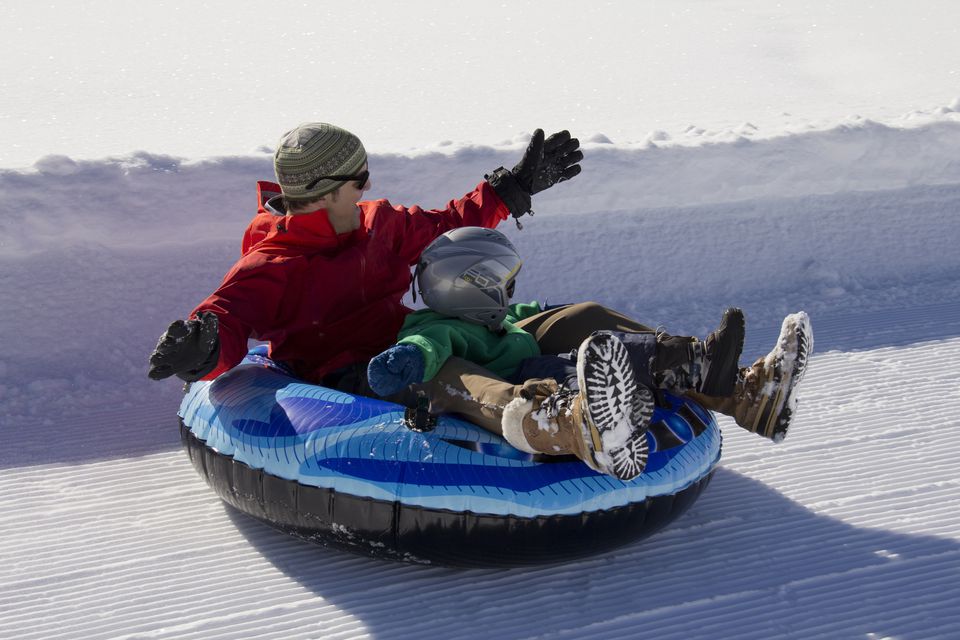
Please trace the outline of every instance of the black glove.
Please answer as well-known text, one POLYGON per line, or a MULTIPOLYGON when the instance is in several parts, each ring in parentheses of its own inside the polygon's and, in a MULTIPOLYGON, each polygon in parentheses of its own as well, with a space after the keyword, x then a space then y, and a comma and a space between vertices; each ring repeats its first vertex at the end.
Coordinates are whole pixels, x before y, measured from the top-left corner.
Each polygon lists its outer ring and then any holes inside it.
POLYGON ((579 174, 581 169, 578 163, 584 158, 579 148, 579 140, 570 136, 569 132, 565 130, 554 134, 545 140, 543 129, 536 129, 521 162, 511 170, 519 184, 528 194, 533 195, 550 187, 559 182, 567 180, 579 174))
POLYGON ((172 323, 160 338, 156 347, 150 358, 150 367, 148 375, 151 379, 158 380, 166 378, 174 374, 186 382, 193 382, 200 379, 215 368, 218 361, 220 348, 218 333, 218 318, 214 313, 207 311, 199 313, 196 319, 187 321, 179 320, 172 323))
POLYGON ((531 196, 552 186, 557 183, 573 178, 582 171, 578 163, 584 158, 579 148, 579 140, 570 136, 569 132, 565 130, 554 134, 545 140, 543 130, 537 128, 520 162, 510 172, 501 166, 486 178, 510 210, 512 215, 518 218, 531 210, 531 196))

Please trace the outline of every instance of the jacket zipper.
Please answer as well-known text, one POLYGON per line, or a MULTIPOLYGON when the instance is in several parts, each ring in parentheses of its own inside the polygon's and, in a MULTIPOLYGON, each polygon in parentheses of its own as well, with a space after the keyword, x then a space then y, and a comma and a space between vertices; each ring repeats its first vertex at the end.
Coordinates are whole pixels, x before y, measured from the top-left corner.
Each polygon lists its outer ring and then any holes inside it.
POLYGON ((365 256, 362 252, 360 255, 360 274, 361 280, 360 284, 361 294, 361 300, 364 305, 367 302, 365 288, 366 280, 365 276, 366 264, 366 260, 365 256))

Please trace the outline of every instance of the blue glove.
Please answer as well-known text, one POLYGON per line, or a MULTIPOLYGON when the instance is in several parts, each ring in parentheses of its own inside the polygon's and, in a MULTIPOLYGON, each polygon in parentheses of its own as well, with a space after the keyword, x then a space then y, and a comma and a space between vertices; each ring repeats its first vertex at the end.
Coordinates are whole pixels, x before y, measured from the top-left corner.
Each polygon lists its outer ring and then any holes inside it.
POLYGON ((387 396, 397 393, 409 385, 415 383, 422 382, 425 369, 425 362, 421 351, 417 346, 410 344, 398 344, 381 353, 372 359, 368 366, 368 382, 372 390, 380 396, 387 396))

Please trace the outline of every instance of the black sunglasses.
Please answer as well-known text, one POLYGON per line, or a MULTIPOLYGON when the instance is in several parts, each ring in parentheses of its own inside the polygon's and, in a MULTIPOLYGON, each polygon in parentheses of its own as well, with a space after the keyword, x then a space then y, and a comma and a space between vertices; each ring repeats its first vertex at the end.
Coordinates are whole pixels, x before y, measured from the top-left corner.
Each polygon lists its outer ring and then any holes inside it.
POLYGON ((369 178, 370 173, 369 170, 363 170, 360 174, 352 176, 339 175, 323 176, 318 177, 305 186, 305 190, 309 190, 313 188, 322 180, 331 180, 347 182, 350 181, 356 181, 357 190, 358 189, 362 190, 369 178))

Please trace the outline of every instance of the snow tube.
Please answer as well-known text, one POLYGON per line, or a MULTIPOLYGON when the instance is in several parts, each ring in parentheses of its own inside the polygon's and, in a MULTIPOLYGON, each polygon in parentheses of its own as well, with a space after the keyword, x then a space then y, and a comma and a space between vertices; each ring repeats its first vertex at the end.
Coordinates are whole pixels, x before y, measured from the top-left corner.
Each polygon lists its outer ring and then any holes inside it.
POLYGON ((713 415, 687 400, 666 395, 664 407, 657 407, 649 435, 651 452, 645 473, 628 483, 595 472, 571 456, 532 456, 514 449, 498 436, 452 416, 440 416, 429 430, 414 431, 411 411, 390 402, 347 394, 297 380, 257 348, 242 363, 213 381, 190 384, 179 411, 182 441, 194 466, 226 503, 286 533, 313 542, 392 559, 459 566, 512 566, 561 561, 605 551, 649 535, 678 517, 704 490, 720 457, 721 437, 713 415))

